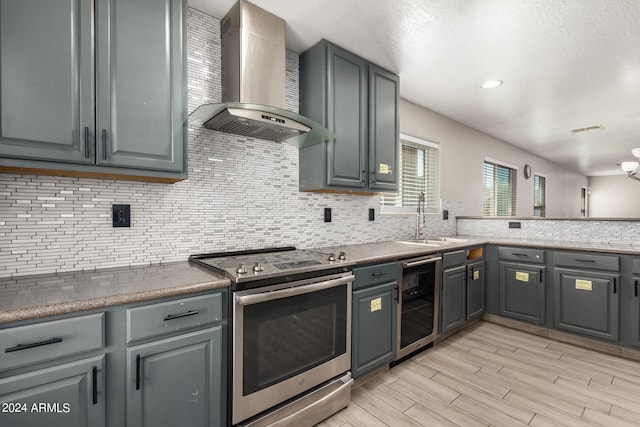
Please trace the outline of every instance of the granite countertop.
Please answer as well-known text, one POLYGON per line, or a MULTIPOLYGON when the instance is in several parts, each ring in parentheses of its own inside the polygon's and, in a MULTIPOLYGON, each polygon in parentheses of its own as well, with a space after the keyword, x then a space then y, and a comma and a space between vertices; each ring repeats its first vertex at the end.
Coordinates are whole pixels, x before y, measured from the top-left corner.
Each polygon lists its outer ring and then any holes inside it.
POLYGON ((68 272, 17 277, 0 279, 0 323, 4 323, 119 305, 228 287, 231 283, 228 279, 185 261, 147 266, 102 269, 91 271, 68 272))
MULTIPOLYGON (((184 261, 147 266, 119 268, 27 276, 0 279, 0 324, 10 322, 87 310, 223 288, 230 286, 230 280, 213 272, 184 261)), ((606 253, 640 255, 640 246, 606 244, 598 242, 576 242, 472 236, 456 236, 467 241, 430 246, 397 241, 347 245, 315 249, 334 253, 345 252, 349 260, 361 265, 415 257, 443 251, 450 251, 478 245, 491 244, 531 247, 559 250, 579 250, 606 253)))

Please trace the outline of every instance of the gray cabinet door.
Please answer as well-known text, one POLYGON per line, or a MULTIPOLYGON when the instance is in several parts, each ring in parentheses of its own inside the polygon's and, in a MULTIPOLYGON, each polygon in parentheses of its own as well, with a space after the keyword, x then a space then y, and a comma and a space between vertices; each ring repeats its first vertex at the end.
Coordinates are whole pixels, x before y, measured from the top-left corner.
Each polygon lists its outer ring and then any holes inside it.
POLYGON ((464 324, 466 320, 466 266, 461 266, 445 270, 443 272, 441 299, 440 333, 443 334, 464 324))
POLYGON ((366 127, 367 119, 367 107, 366 64, 364 60, 336 46, 329 44, 327 50, 328 60, 327 127, 336 134, 336 138, 332 141, 327 142, 327 185, 354 188, 365 188, 367 177, 366 127))
POLYGON ((399 136, 399 76, 373 65, 368 65, 369 129, 369 189, 392 192, 398 190, 398 158, 399 136))
POLYGON ((96 161, 101 165, 168 171, 182 171, 184 166, 186 95, 184 67, 186 63, 183 45, 186 28, 185 0, 97 0, 97 56, 96 61, 97 89, 96 134, 97 148, 96 161))
POLYGON ((544 276, 545 268, 541 266, 500 262, 500 315, 512 318, 534 324, 541 325, 545 325, 545 280, 544 276))
POLYGON ((222 357, 223 353, 222 326, 212 328, 127 348, 127 425, 155 427, 160 426, 222 426, 225 420, 222 403, 223 390, 222 373, 222 357))
POLYGON ((397 305, 397 298, 393 295, 397 292, 396 281, 353 292, 352 307, 353 322, 352 327, 352 372, 354 379, 393 360, 395 356, 397 305))
POLYGON ((105 425, 104 374, 104 355, 58 365, 1 379, 0 384, 0 425, 15 427, 101 427, 105 425), (4 403, 12 405, 5 408, 4 403))
POLYGON ((467 265, 467 306, 466 315, 467 321, 481 315, 484 311, 484 304, 485 268, 485 261, 471 264, 467 265))
POLYGON ((93 86, 93 0, 70 1, 66 0, 1 0, 0 5, 0 157, 93 164, 94 93, 93 86))
POLYGON ((556 268, 554 276, 555 287, 554 298, 554 326, 558 329, 579 333, 613 341, 619 341, 619 327, 620 275, 603 273, 556 268))
POLYGON ((632 276, 632 294, 630 300, 630 305, 631 309, 630 314, 630 344, 635 347, 640 347, 640 276, 632 276))

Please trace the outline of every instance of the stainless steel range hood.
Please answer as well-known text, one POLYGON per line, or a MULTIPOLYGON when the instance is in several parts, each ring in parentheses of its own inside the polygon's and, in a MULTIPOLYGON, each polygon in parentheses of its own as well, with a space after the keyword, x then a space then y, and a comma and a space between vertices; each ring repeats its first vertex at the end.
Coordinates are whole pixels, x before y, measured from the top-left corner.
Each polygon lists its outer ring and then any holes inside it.
POLYGON ((286 58, 285 35, 285 21, 278 17, 244 0, 239 0, 221 21, 222 57, 222 104, 203 104, 189 115, 189 126, 203 126, 209 129, 246 136, 277 141, 284 141, 299 147, 326 141, 336 137, 333 133, 318 123, 296 113, 284 109, 285 103, 285 70, 286 58))

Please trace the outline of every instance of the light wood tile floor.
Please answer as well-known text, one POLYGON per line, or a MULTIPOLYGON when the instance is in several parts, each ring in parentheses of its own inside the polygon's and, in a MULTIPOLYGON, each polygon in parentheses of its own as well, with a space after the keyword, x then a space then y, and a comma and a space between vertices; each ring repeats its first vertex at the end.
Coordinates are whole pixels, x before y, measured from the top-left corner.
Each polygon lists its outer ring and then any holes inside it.
POLYGON ((640 426, 640 363, 592 351, 485 322, 480 322, 381 374, 353 390, 351 405, 318 425, 322 427, 391 426, 565 426, 640 426))

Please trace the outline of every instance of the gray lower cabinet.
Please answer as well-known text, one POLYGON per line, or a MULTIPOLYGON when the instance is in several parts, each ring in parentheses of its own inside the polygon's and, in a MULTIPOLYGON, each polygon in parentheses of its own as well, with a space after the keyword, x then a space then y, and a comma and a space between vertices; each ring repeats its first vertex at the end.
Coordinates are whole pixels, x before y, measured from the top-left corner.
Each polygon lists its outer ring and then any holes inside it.
POLYGON ((503 316, 512 318, 537 325, 544 325, 546 320, 545 311, 545 267, 542 265, 534 265, 506 262, 500 261, 500 303, 499 314, 503 316))
POLYGON ((356 268, 352 271, 356 277, 353 287, 352 304, 352 376, 357 378, 369 372, 394 360, 396 352, 397 299, 396 262, 356 268))
POLYGON ((468 322, 479 316, 484 312, 485 264, 483 252, 484 248, 472 248, 443 253, 443 260, 442 286, 440 294, 439 334, 443 335, 460 328, 468 322))
POLYGON ((619 333, 620 275, 600 272, 575 270, 560 268, 556 268, 554 276, 555 287, 554 310, 554 328, 592 336, 612 341, 619 341, 619 333))
POLYGON ((160 181, 172 182, 186 177, 186 78, 185 67, 186 0, 96 0, 65 1, 61 0, 3 0, 0 4, 0 170, 88 176, 129 177, 147 177, 160 181))
POLYGON ((484 313, 485 307, 485 261, 481 261, 479 262, 471 263, 467 265, 467 290, 466 297, 467 301, 466 308, 466 316, 468 320, 478 317, 484 313))
POLYGON ((21 374, 0 379, 0 425, 15 427, 105 427, 104 370, 104 355, 71 362, 59 364, 21 374))
POLYGON ((440 333, 444 334, 462 325, 466 322, 466 278, 467 270, 465 265, 460 266, 443 270, 443 274, 441 298, 441 313, 440 317, 441 321, 440 333))
MULTIPOLYGON (((630 314, 629 319, 630 323, 629 331, 630 339, 629 344, 634 347, 640 348, 640 276, 635 274, 632 278, 632 294, 629 300, 630 314)), ((637 264, 640 264, 639 260, 637 264)))
POLYGON ((300 71, 301 113, 331 129, 336 135, 335 140, 302 148, 300 152, 300 189, 304 191, 383 192, 394 192, 398 190, 399 88, 399 77, 323 39, 300 56, 300 71))
POLYGON ((222 370, 222 326, 215 327, 127 348, 127 426, 221 426, 223 421, 221 402, 222 370))

